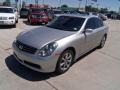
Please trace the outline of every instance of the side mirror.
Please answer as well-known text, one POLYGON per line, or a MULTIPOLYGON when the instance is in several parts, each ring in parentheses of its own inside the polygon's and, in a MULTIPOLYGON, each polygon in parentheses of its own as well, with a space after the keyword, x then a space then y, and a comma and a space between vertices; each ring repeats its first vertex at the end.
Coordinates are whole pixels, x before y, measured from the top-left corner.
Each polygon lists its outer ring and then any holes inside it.
POLYGON ((83 33, 92 33, 93 31, 93 29, 85 29, 83 33))

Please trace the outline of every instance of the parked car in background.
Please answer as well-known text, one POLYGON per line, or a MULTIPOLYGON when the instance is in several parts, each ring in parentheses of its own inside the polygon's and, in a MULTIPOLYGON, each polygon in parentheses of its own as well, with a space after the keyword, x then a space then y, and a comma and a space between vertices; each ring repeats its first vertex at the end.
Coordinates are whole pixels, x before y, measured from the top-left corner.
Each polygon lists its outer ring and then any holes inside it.
POLYGON ((0 6, 0 25, 11 25, 15 27, 16 27, 16 23, 18 22, 18 14, 16 9, 12 7, 10 7, 0 6))
POLYGON ((54 16, 51 10, 44 9, 40 8, 31 8, 29 11, 28 18, 28 22, 31 24, 41 23, 42 24, 46 24, 54 18, 54 16))
POLYGON ((88 15, 91 15, 98 16, 98 13, 96 12, 88 12, 88 15))
POLYGON ((108 13, 106 15, 108 19, 111 19, 112 14, 108 13))
POLYGON ((98 47, 100 48, 104 47, 105 42, 107 38, 108 28, 103 22, 100 18, 93 16, 89 16, 71 15, 61 15, 53 20, 51 23, 47 24, 47 26, 40 27, 30 31, 26 31, 19 34, 16 39, 13 43, 13 47, 14 55, 19 62, 27 67, 32 69, 36 71, 43 72, 53 72, 55 71, 60 74, 64 73, 69 69, 73 62, 74 62, 82 55, 86 53, 94 48, 98 47))
POLYGON ((98 16, 104 21, 108 19, 106 15, 99 13, 98 16))
POLYGON ((54 18, 55 17, 57 17, 61 15, 62 14, 64 13, 60 10, 58 9, 53 9, 54 18))
POLYGON ((63 12, 61 10, 57 9, 53 9, 53 13, 56 14, 63 14, 63 12))
POLYGON ((117 17, 118 20, 120 20, 120 14, 118 14, 117 17))
POLYGON ((117 14, 112 14, 111 17, 111 19, 117 19, 117 14))
POLYGON ((28 17, 28 13, 30 11, 26 8, 21 8, 20 11, 20 18, 27 18, 28 17))

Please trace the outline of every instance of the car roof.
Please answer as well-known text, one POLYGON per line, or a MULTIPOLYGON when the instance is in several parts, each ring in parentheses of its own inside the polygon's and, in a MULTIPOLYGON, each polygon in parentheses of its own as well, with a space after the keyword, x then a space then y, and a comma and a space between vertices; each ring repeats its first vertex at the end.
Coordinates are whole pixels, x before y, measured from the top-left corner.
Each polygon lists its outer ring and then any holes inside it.
POLYGON ((0 8, 13 8, 15 7, 4 6, 0 6, 0 8))
POLYGON ((90 15, 78 14, 59 14, 59 16, 63 16, 76 17, 81 18, 85 18, 85 19, 94 17, 98 18, 99 17, 94 15, 90 15))

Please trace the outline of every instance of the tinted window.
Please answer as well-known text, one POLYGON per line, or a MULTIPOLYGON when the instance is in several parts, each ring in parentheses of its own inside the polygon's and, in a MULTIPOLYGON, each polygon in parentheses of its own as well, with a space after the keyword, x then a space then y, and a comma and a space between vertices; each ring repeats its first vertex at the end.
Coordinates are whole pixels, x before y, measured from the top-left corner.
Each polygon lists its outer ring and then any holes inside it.
POLYGON ((92 18, 90 19, 89 19, 87 23, 85 28, 88 29, 95 29, 99 28, 103 26, 103 21, 101 19, 97 18, 92 18))
POLYGON ((103 26, 103 21, 101 19, 97 18, 95 18, 96 29, 97 28, 99 28, 103 26))
POLYGON ((21 11, 28 11, 28 9, 22 8, 21 11))
POLYGON ((0 13, 14 13, 14 12, 13 8, 0 8, 0 13))
POLYGON ((81 27, 83 24, 85 20, 84 18, 73 17, 65 16, 61 16, 57 18, 49 24, 46 26, 49 27, 61 30, 70 31, 78 31, 81 27))
POLYGON ((33 13, 36 13, 45 12, 45 10, 41 9, 31 9, 32 14, 33 13))
POLYGON ((95 24, 95 20, 96 19, 92 18, 88 20, 86 25, 85 29, 95 29, 96 28, 95 24))

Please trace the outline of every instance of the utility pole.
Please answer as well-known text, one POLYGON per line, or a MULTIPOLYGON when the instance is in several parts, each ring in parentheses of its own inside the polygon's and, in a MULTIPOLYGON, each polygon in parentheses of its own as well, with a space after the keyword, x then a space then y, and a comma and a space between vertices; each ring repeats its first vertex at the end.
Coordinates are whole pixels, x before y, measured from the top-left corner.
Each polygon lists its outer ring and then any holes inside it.
POLYGON ((91 3, 91 13, 93 11, 93 7, 94 3, 91 3))
POLYGON ((22 8, 22 4, 23 0, 20 0, 20 8, 22 8))
POLYGON ((97 4, 97 12, 99 12, 99 4, 97 4))
POLYGON ((44 4, 44 0, 43 0, 43 4, 44 4))
POLYGON ((60 0, 59 2, 59 6, 61 10, 61 2, 63 1, 60 0))
POLYGON ((88 0, 86 0, 85 5, 85 11, 87 11, 87 6, 88 0))
POLYGON ((78 7, 80 11, 81 3, 82 0, 78 0, 79 2, 79 7, 78 7))

